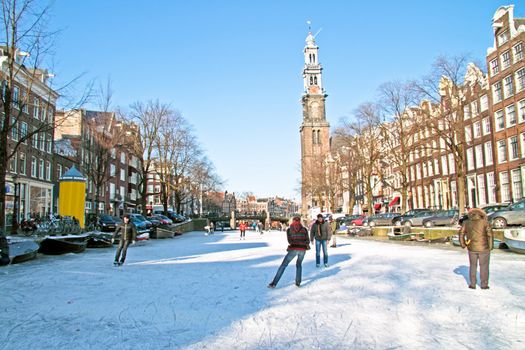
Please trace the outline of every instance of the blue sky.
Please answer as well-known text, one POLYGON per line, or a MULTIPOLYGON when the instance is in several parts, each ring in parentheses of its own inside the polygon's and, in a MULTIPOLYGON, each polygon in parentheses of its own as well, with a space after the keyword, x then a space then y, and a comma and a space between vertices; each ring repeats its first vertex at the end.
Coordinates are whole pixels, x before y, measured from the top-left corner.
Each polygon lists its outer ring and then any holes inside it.
MULTIPOLYGON (((351 116, 357 105, 376 98, 378 86, 386 81, 413 79, 427 73, 438 55, 471 54, 474 59, 484 63, 486 49, 493 44, 491 23, 493 14, 499 6, 510 4, 491 0, 401 1, 201 1, 177 1, 96 0, 84 1, 55 0, 51 27, 61 29, 55 52, 57 84, 68 81, 84 72, 84 80, 96 78, 103 81, 110 75, 114 91, 114 106, 125 109, 133 102, 154 99, 169 103, 190 121, 200 142, 222 178, 226 181, 225 189, 231 192, 252 192, 258 196, 282 196, 299 199, 300 157, 299 127, 302 120, 301 96, 304 40, 308 31, 306 21, 311 20, 313 32, 323 28, 317 37, 320 63, 323 67, 323 83, 328 95, 326 103, 327 118, 333 128, 343 116, 351 116)), ((515 17, 525 17, 524 1, 515 1, 515 17)))

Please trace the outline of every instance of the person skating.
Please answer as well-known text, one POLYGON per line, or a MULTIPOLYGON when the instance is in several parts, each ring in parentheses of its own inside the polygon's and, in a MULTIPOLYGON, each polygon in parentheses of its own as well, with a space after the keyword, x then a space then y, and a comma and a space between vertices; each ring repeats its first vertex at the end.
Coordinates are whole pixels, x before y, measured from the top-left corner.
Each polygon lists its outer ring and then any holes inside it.
POLYGON ((336 231, 338 227, 337 222, 336 220, 333 220, 332 216, 330 216, 329 221, 330 226, 332 233, 332 242, 331 246, 332 248, 336 248, 337 247, 336 236, 336 231))
POLYGON ((282 262, 273 280, 268 286, 270 288, 275 288, 286 268, 291 261, 297 256, 295 284, 299 287, 301 283, 302 275, 302 262, 304 258, 306 250, 309 250, 309 241, 308 232, 306 228, 302 226, 299 217, 294 217, 292 223, 286 232, 289 245, 287 249, 287 253, 282 262))
POLYGON ((477 280, 477 266, 479 260, 480 274, 480 283, 481 289, 488 289, 490 253, 493 248, 493 234, 492 229, 487 219, 486 213, 482 210, 477 208, 473 208, 468 213, 468 219, 463 221, 459 236, 461 246, 468 249, 469 263, 470 263, 469 272, 470 283, 468 288, 475 289, 477 280))
POLYGON ((316 267, 320 267, 320 251, 322 247, 323 253, 323 262, 325 267, 328 267, 328 259, 327 242, 329 242, 331 238, 332 234, 330 226, 324 219, 322 214, 317 214, 317 220, 313 223, 310 234, 310 239, 313 244, 314 239, 315 237, 316 257, 316 267))
POLYGON ((123 223, 119 224, 116 229, 111 240, 112 244, 119 233, 120 233, 120 239, 118 247, 116 253, 114 263, 115 266, 119 266, 123 264, 125 260, 128 247, 130 243, 133 244, 135 243, 136 235, 136 229, 134 224, 130 222, 129 216, 125 215, 123 218, 123 223))
POLYGON ((247 227, 246 223, 244 221, 240 221, 242 222, 239 224, 240 236, 241 241, 243 238, 245 241, 245 236, 247 227))

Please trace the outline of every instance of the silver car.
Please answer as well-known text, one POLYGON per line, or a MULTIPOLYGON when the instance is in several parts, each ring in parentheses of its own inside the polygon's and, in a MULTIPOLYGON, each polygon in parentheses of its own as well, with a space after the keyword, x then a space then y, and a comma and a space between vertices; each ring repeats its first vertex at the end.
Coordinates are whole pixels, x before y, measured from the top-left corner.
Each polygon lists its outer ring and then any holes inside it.
POLYGON ((525 225, 525 198, 503 209, 492 213, 488 214, 489 221, 493 227, 498 229, 502 229, 510 225, 525 225))
POLYGON ((426 212, 421 212, 416 214, 412 217, 405 218, 401 223, 401 225, 408 226, 408 227, 413 226, 422 226, 424 220, 433 216, 436 215, 436 212, 428 211, 424 211, 426 212))

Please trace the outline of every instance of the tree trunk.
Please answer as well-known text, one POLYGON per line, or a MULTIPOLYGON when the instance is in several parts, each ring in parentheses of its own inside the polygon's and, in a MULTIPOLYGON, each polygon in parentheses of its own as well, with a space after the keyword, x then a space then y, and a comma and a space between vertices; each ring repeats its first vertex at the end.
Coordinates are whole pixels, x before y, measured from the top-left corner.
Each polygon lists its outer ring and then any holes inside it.
MULTIPOLYGON (((6 192, 5 194, 6 182, 7 158, 7 151, 6 147, 0 147, 0 188, 3 190, 0 190, 0 230, 3 230, 5 234, 5 210, 6 210, 5 206, 6 192)), ((5 139, 2 134, 2 140, 6 140, 5 139)))

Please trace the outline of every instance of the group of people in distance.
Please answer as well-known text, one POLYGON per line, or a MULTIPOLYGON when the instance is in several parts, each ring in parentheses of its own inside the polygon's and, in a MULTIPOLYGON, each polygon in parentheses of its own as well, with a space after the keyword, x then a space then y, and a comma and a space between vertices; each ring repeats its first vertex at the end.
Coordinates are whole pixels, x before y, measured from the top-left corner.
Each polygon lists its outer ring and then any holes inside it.
MULTIPOLYGON (((480 285, 481 289, 488 289, 490 253, 493 248, 493 234, 491 226, 487 219, 486 213, 482 209, 474 208, 469 211, 466 218, 462 221, 459 236, 462 248, 467 248, 470 266, 469 269, 469 288, 476 289, 478 263, 480 270, 480 285)), ((310 250, 310 245, 315 239, 316 255, 316 267, 320 267, 320 250, 323 249, 323 262, 325 267, 328 267, 327 241, 328 243, 332 235, 332 230, 330 224, 324 220, 323 215, 319 214, 312 226, 309 235, 307 229, 301 223, 300 217, 294 217, 290 226, 287 230, 287 236, 288 244, 287 253, 277 271, 275 276, 268 286, 270 288, 276 287, 286 268, 293 259, 297 256, 295 284, 299 287, 301 283, 302 275, 302 262, 305 256, 306 250, 310 250)))

